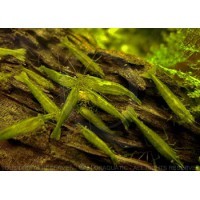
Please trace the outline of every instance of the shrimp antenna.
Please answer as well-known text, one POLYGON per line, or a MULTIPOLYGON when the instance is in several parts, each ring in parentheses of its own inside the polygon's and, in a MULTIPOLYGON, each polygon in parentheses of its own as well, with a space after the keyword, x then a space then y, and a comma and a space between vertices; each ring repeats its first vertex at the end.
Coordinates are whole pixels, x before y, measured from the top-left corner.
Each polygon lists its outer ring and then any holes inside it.
POLYGON ((74 71, 75 72, 71 72, 71 73, 76 74, 77 73, 76 70, 70 60, 68 58, 68 61, 70 65, 74 71))

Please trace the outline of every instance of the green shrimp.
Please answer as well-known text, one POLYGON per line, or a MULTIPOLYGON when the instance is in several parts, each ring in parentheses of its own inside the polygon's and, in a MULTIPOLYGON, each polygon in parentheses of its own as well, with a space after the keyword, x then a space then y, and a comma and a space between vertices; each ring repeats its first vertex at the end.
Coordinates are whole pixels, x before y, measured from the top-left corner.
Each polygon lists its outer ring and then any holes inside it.
POLYGON ((117 165, 121 163, 128 163, 133 164, 141 169, 141 167, 142 167, 148 170, 156 170, 155 168, 150 165, 146 162, 142 161, 132 158, 127 158, 120 155, 115 154, 106 143, 102 140, 93 132, 86 127, 83 126, 79 124, 78 126, 80 130, 80 131, 83 135, 88 141, 99 149, 103 152, 110 157, 114 165, 117 165))
POLYGON ((67 88, 71 88, 76 85, 76 78, 74 78, 68 75, 64 75, 54 70, 48 68, 44 66, 42 66, 38 68, 38 70, 46 74, 50 79, 59 84, 62 86, 66 87, 67 88))
POLYGON ((96 63, 88 56, 80 50, 74 45, 66 38, 64 38, 61 43, 66 47, 69 48, 69 49, 80 61, 86 68, 87 69, 94 73, 95 74, 101 76, 99 77, 104 77, 105 75, 103 71, 100 66, 96 63))
POLYGON ((55 87, 50 81, 43 77, 33 71, 30 70, 23 67, 22 66, 22 70, 25 71, 28 75, 30 77, 36 82, 40 85, 44 87, 46 89, 50 89, 54 90, 55 88, 55 87))
POLYGON ((77 104, 79 95, 77 87, 74 87, 70 92, 63 107, 62 108, 59 116, 57 122, 56 126, 53 131, 51 135, 51 138, 58 140, 60 139, 61 133, 61 127, 64 122, 69 116, 72 110, 75 106, 77 104))
POLYGON ((117 83, 106 80, 101 79, 93 76, 87 75, 77 74, 77 77, 83 79, 84 85, 88 86, 91 89, 97 92, 104 93, 104 94, 119 95, 125 95, 129 97, 134 101, 139 104, 141 104, 141 101, 130 91, 123 86, 117 83))
POLYGON ((15 79, 24 83, 27 85, 31 92, 41 105, 46 112, 49 113, 56 113, 57 116, 60 112, 60 110, 57 106, 45 93, 30 80, 26 73, 27 72, 21 72, 21 74, 16 76, 15 75, 15 79))
POLYGON ((110 114, 121 120, 126 129, 128 129, 128 123, 124 116, 111 104, 106 100, 102 97, 96 93, 89 89, 87 89, 83 91, 79 91, 80 99, 83 99, 87 101, 91 101, 93 104, 110 114))
POLYGON ((25 60, 25 58, 26 50, 22 48, 20 49, 12 49, 4 48, 0 48, 0 57, 3 57, 8 55, 13 56, 19 60, 24 62, 25 60))
POLYGON ((193 124, 195 121, 194 117, 193 117, 189 111, 172 91, 161 81, 154 75, 156 70, 156 69, 154 66, 150 71, 142 75, 144 76, 144 77, 152 79, 157 88, 159 92, 170 108, 181 120, 180 124, 181 123, 193 124))
POLYGON ((51 79, 57 83, 67 88, 71 88, 79 84, 79 87, 83 89, 86 87, 90 88, 92 90, 103 93, 107 94, 118 95, 125 95, 129 97, 133 100, 139 104, 141 104, 141 101, 131 92, 127 89, 121 85, 117 83, 101 79, 93 76, 77 74, 77 78, 74 78, 67 75, 64 75, 51 69, 44 67, 46 66, 41 66, 39 69, 40 71, 45 73, 51 79))
POLYGON ((93 112, 87 108, 85 107, 80 107, 79 111, 81 115, 85 118, 90 122, 96 126, 96 127, 105 132, 109 134, 115 134, 115 131, 110 130, 109 127, 107 127, 105 123, 93 112))
POLYGON ((87 140, 94 145, 99 149, 104 152, 104 153, 110 157, 114 164, 116 164, 118 161, 116 157, 115 153, 112 152, 112 151, 104 141, 100 139, 97 135, 86 127, 83 126, 79 124, 78 126, 80 129, 80 131, 87 140))
POLYGON ((29 132, 35 131, 45 124, 46 121, 54 118, 55 117, 55 113, 50 113, 52 114, 42 115, 38 115, 37 117, 33 117, 28 119, 23 120, 13 125, 2 130, 0 130, 0 140, 6 140, 15 137, 19 135, 21 135, 25 134, 29 132))
POLYGON ((132 121, 137 125, 140 130, 148 140, 160 154, 164 156, 167 160, 171 161, 171 163, 175 163, 179 168, 183 169, 184 167, 178 156, 172 148, 158 135, 152 130, 148 127, 141 121, 139 120, 137 115, 133 108, 129 106, 128 106, 126 110, 124 112, 123 110, 123 115, 130 121, 132 121))

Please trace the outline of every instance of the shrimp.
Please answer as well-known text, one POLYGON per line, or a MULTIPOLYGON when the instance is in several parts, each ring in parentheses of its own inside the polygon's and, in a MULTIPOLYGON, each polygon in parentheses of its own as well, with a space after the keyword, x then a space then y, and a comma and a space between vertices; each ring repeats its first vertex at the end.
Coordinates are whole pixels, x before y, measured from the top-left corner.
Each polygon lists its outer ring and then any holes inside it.
MULTIPOLYGON (((55 81, 61 85, 66 87, 67 88, 75 88, 77 87, 79 91, 79 95, 80 99, 83 99, 91 101, 94 104, 107 112, 112 115, 120 119, 124 125, 126 129, 128 128, 128 124, 124 119, 120 112, 113 106, 102 97, 95 92, 92 91, 92 89, 90 90, 86 88, 91 88, 84 83, 87 82, 87 76, 78 76, 78 78, 73 78, 67 75, 63 75, 55 71, 42 66, 40 69, 41 70, 47 74, 51 79, 55 81)), ((94 122, 93 120, 92 124, 94 122)), ((53 136, 52 136, 52 137, 56 138, 53 136)), ((59 138, 59 136, 56 137, 59 138)), ((100 78, 99 81, 101 80, 100 78)), ((90 115, 91 117, 91 112, 90 115)), ((56 128, 55 131, 56 133, 56 128)))
POLYGON ((85 89, 83 88, 87 87, 94 91, 107 94, 116 95, 125 95, 129 97, 134 101, 139 104, 141 104, 141 101, 131 92, 123 86, 117 83, 105 80, 92 76, 87 75, 77 74, 77 78, 74 78, 70 76, 66 75, 64 75, 53 70, 45 67, 46 66, 41 66, 39 69, 40 71, 45 73, 51 79, 57 83, 67 88, 71 88, 76 85, 79 84, 80 88, 85 89))
POLYGON ((87 69, 94 73, 95 74, 101 76, 99 77, 104 77, 105 75, 103 71, 100 66, 96 63, 88 56, 80 50, 74 45, 66 38, 64 38, 61 42, 63 46, 67 47, 80 61, 86 68, 87 69))
POLYGON ((121 163, 127 163, 134 164, 134 165, 139 167, 140 168, 144 168, 148 170, 156 170, 155 168, 150 165, 146 162, 142 161, 132 158, 127 158, 120 155, 115 154, 106 143, 102 140, 93 132, 86 127, 83 126, 79 124, 78 127, 83 135, 88 141, 99 149, 103 152, 110 157, 114 165, 117 165, 121 163))
POLYGON ((85 107, 80 107, 79 111, 81 115, 85 118, 90 122, 96 126, 96 127, 105 132, 109 134, 113 134, 116 132, 111 130, 110 130, 102 120, 93 112, 85 107))
POLYGON ((179 168, 183 169, 184 167, 178 156, 172 148, 158 135, 152 130, 148 127, 141 121, 138 118, 136 113, 132 107, 128 106, 126 110, 122 112, 124 113, 123 114, 129 121, 133 121, 144 135, 148 140, 160 154, 164 156, 167 160, 171 161, 171 163, 175 163, 179 168))
POLYGON ((44 66, 41 66, 37 69, 41 72, 45 73, 50 79, 59 84, 62 86, 66 87, 67 88, 71 88, 76 85, 76 78, 74 78, 68 75, 64 75, 54 70, 48 68, 44 66))
POLYGON ((119 95, 125 95, 129 97, 134 101, 139 104, 141 104, 141 101, 130 91, 123 86, 117 83, 106 80, 101 79, 93 76, 87 75, 77 74, 77 77, 83 79, 84 85, 88 86, 88 87, 97 92, 104 93, 104 94, 119 95))
POLYGON ((29 78, 26 73, 26 72, 22 71, 20 75, 16 75, 15 78, 15 79, 24 83, 27 85, 31 92, 41 105, 46 112, 49 113, 56 113, 57 116, 60 112, 60 110, 54 102, 43 92, 40 88, 33 84, 33 83, 29 78))
POLYGON ((111 104, 102 97, 96 93, 89 89, 85 89, 84 91, 79 91, 80 100, 81 99, 83 99, 87 101, 91 101, 92 103, 108 113, 112 115, 121 120, 126 129, 128 129, 128 123, 124 116, 111 104))
POLYGON ((94 145, 99 149, 104 152, 104 153, 110 157, 114 164, 116 164, 118 162, 116 157, 115 153, 113 153, 106 143, 102 140, 93 132, 86 127, 83 126, 79 124, 78 126, 80 129, 80 131, 87 140, 94 145))
POLYGON ((53 131, 50 137, 54 139, 59 140, 61 135, 61 127, 64 122, 69 116, 73 108, 74 108, 78 101, 78 91, 77 87, 74 87, 70 92, 63 107, 62 107, 59 117, 58 117, 56 126, 53 131))
POLYGON ((52 114, 42 115, 38 115, 37 117, 33 117, 28 119, 23 120, 13 125, 2 130, 0 130, 0 140, 6 140, 15 137, 19 135, 26 134, 26 133, 34 131, 40 128, 40 127, 44 125, 45 121, 52 119, 55 117, 55 113, 50 113, 52 114))
POLYGON ((25 60, 25 58, 26 50, 22 48, 20 49, 14 49, 0 48, 0 57, 6 56, 9 55, 13 56, 19 60, 24 62, 25 60))
POLYGON ((150 71, 142 75, 144 76, 144 77, 152 79, 157 88, 159 92, 170 108, 181 120, 180 124, 181 123, 193 124, 195 121, 194 117, 193 117, 189 111, 172 91, 161 81, 154 75, 155 73, 156 68, 154 66, 150 71))
POLYGON ((22 70, 26 72, 28 75, 30 77, 36 82, 40 85, 44 87, 46 89, 53 89, 51 90, 55 89, 55 87, 50 81, 34 72, 30 70, 23 67, 22 66, 22 70))

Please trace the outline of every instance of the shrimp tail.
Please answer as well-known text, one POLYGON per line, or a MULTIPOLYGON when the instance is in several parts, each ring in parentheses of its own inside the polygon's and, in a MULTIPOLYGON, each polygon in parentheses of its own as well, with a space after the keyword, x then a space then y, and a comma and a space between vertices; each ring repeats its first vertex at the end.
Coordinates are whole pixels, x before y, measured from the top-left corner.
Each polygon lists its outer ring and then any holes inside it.
POLYGON ((15 79, 19 81, 24 83, 28 78, 27 74, 25 74, 27 73, 23 71, 18 75, 14 76, 15 79))
POLYGON ((121 118, 122 123, 126 130, 130 129, 129 128, 129 123, 125 117, 123 115, 123 118, 121 118))
POLYGON ((50 138, 53 139, 59 140, 61 136, 61 130, 60 126, 56 126, 51 134, 50 138))
POLYGON ((156 66, 154 65, 146 72, 145 72, 142 74, 140 75, 144 78, 151 79, 151 75, 155 75, 156 73, 156 66))
POLYGON ((25 62, 23 61, 25 61, 26 49, 20 48, 22 49, 19 49, 15 50, 15 57, 21 61, 25 62))

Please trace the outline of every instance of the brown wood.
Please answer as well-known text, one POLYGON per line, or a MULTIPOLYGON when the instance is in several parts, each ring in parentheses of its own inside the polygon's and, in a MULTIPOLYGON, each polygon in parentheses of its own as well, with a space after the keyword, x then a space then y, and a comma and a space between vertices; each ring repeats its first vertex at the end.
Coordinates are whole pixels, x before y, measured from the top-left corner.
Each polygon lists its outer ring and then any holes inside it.
MULTIPOLYGON (((77 35, 69 29, 0 29, 0 47, 4 47, 13 49, 22 48, 27 49, 27 55, 25 64, 12 57, 5 57, 0 60, 0 72, 11 72, 17 75, 20 71, 19 65, 22 65, 27 68, 33 70, 41 65, 54 69, 63 73, 67 72, 73 74, 77 72, 85 73, 85 69, 82 65, 67 49, 63 49, 59 44, 61 38, 67 36, 93 59, 100 64, 106 75, 105 79, 115 81, 123 85, 136 93, 143 103, 140 107, 133 102, 130 102, 128 98, 109 95, 104 95, 108 100, 120 110, 124 109, 128 105, 132 105, 138 113, 141 120, 164 138, 167 136, 167 142, 173 145, 186 167, 185 170, 193 170, 200 154, 200 145, 197 127, 184 127, 175 123, 177 119, 160 96, 152 82, 141 77, 140 75, 149 69, 150 65, 142 59, 131 55, 127 55, 120 52, 104 50, 97 48, 94 43, 88 42, 87 38, 77 35)), ((0 164, 1 170, 146 170, 138 168, 132 164, 122 163, 118 166, 113 166, 109 158, 90 144, 76 131, 72 131, 67 127, 72 127, 75 129, 77 123, 89 124, 80 115, 75 109, 63 127, 61 140, 56 142, 49 139, 49 136, 54 127, 54 123, 47 123, 45 127, 39 131, 25 135, 6 141, 0 141, 0 164)), ((125 131, 122 125, 111 116, 99 110, 98 114, 108 125, 121 132, 115 136, 110 136, 94 128, 95 132, 118 154, 147 161, 153 166, 153 159, 161 170, 176 170, 176 168, 163 158, 156 159, 159 155, 153 148, 144 138, 140 131, 132 124, 129 131, 125 131)), ((40 105, 25 86, 11 77, 7 83, 0 83, 0 129, 7 127, 19 121, 44 112, 40 105)), ((69 91, 56 84, 56 89, 53 91, 45 91, 54 101, 60 108, 64 102, 69 91)), ((165 82, 175 93, 179 94, 173 81, 166 77, 160 75, 161 80, 165 82)))

